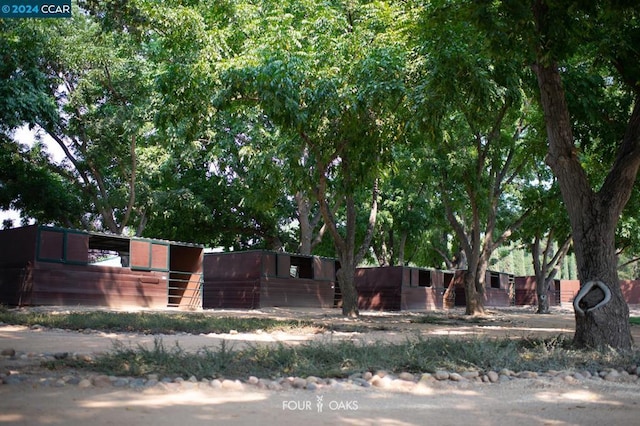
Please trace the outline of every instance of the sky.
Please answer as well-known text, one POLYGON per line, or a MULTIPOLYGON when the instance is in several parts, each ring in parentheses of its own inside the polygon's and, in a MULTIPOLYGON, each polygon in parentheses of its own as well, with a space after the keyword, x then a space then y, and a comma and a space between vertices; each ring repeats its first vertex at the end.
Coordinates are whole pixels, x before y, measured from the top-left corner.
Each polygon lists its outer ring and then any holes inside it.
MULTIPOLYGON (((33 145, 36 140, 36 130, 29 130, 28 126, 23 126, 16 130, 14 134, 15 140, 24 144, 33 145)), ((61 149, 57 147, 51 138, 44 136, 43 140, 52 156, 53 156, 54 161, 59 162, 64 156, 64 155, 61 149)), ((11 210, 0 210, 0 229, 2 226, 2 222, 6 219, 14 219, 14 226, 20 226, 19 219, 20 221, 19 211, 11 210)))

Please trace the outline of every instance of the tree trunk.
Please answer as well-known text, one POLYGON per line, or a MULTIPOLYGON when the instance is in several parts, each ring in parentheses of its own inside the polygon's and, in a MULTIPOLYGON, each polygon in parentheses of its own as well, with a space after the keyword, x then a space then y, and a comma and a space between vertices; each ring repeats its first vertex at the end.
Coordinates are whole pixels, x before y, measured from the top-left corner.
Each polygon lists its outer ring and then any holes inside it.
POLYGON ((405 266, 405 253, 406 243, 408 236, 408 232, 406 231, 402 231, 399 244, 398 243, 397 254, 397 265, 400 266, 405 266))
POLYGON ((469 268, 464 274, 464 280, 466 303, 465 315, 485 315, 485 310, 484 303, 485 287, 484 276, 486 272, 486 265, 483 269, 480 265, 476 268, 469 268))
POLYGON ((621 290, 617 272, 617 262, 614 242, 615 224, 598 223, 598 215, 586 210, 574 232, 574 239, 581 242, 576 245, 576 257, 582 288, 592 282, 602 282, 604 286, 593 286, 582 299, 579 292, 574 301, 576 325, 574 340, 577 347, 599 348, 608 346, 621 349, 631 349, 632 341, 629 319, 629 310, 621 290), (610 301, 606 304, 605 291, 611 292, 610 301))
POLYGON ((550 302, 548 298, 548 292, 553 282, 554 278, 558 272, 571 245, 572 238, 566 238, 562 245, 553 256, 551 260, 548 259, 552 252, 554 243, 553 238, 554 234, 552 230, 548 233, 546 247, 542 253, 540 243, 541 237, 537 235, 532 246, 533 264, 535 273, 537 302, 538 305, 537 310, 537 314, 546 314, 550 313, 550 302))
POLYGON ((298 210, 298 218, 300 233, 300 241, 298 249, 299 254, 310 255, 312 247, 312 238, 313 230, 309 219, 310 213, 309 199, 300 192, 296 192, 295 197, 298 210))
POLYGON ((550 314, 550 303, 548 297, 548 292, 550 284, 553 280, 542 277, 541 281, 537 276, 536 279, 536 284, 537 306, 537 314, 550 314))
POLYGON ((341 267, 336 273, 342 294, 342 314, 346 317, 355 318, 359 316, 357 289, 355 285, 355 267, 345 267, 343 262, 341 267))
POLYGON ((618 155, 599 192, 594 194, 587 176, 579 160, 573 137, 570 117, 559 71, 555 64, 545 64, 542 59, 533 68, 537 77, 549 142, 547 161, 557 178, 571 223, 578 273, 582 288, 574 302, 576 325, 574 344, 579 347, 590 347, 599 348, 609 346, 619 349, 630 349, 632 344, 628 308, 622 294, 617 274, 617 263, 615 247, 615 230, 620 215, 630 196, 640 162, 640 103, 636 102, 623 140, 618 149, 618 155))

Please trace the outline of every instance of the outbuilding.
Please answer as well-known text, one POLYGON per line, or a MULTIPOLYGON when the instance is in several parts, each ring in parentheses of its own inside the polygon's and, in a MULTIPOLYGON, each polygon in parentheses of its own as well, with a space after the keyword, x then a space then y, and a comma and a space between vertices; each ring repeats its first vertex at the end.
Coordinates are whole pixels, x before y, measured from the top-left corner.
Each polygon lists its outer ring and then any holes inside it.
POLYGON ((40 305, 127 307, 157 308, 172 307, 197 309, 202 307, 202 264, 203 246, 163 240, 131 237, 47 226, 32 225, 24 227, 0 231, 0 303, 13 306, 40 305))
POLYGON ((203 308, 231 308, 254 309, 266 307, 307 307, 330 308, 334 306, 336 280, 334 259, 262 250, 252 250, 239 252, 205 253, 204 258, 203 308))

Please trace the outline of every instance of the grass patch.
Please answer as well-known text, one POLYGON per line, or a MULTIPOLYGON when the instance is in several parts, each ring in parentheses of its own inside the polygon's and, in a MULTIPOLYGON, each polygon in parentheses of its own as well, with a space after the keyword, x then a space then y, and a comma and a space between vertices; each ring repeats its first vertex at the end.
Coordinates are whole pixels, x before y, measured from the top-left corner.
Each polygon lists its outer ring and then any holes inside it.
POLYGON ((495 371, 506 368, 516 371, 581 370, 585 369, 595 372, 604 368, 637 365, 640 360, 640 350, 630 352, 573 350, 566 338, 558 337, 549 339, 475 339, 464 341, 447 338, 418 339, 395 344, 382 343, 364 346, 350 341, 342 341, 330 343, 308 343, 297 346, 278 345, 274 346, 256 345, 237 350, 225 344, 214 350, 205 347, 196 353, 188 353, 178 346, 166 347, 162 340, 156 339, 152 348, 139 347, 135 348, 116 345, 112 351, 101 356, 90 362, 68 359, 48 362, 48 368, 70 367, 90 370, 110 375, 127 376, 143 376, 152 373, 165 377, 230 378, 246 378, 251 375, 267 378, 294 376, 305 377, 310 376, 343 378, 358 372, 382 370, 398 373, 404 371, 414 373, 433 372, 441 369, 460 372, 468 370, 495 371))
POLYGON ((150 334, 172 334, 180 332, 186 332, 195 334, 208 333, 227 333, 233 330, 240 332, 254 332, 260 330, 268 332, 277 331, 292 331, 314 326, 311 321, 301 320, 280 320, 268 318, 260 318, 214 317, 199 313, 146 313, 108 312, 98 311, 92 312, 62 313, 16 312, 4 309, 0 311, 0 321, 9 324, 30 326, 39 325, 45 327, 73 330, 91 329, 122 332, 136 332, 150 334))
MULTIPOLYGON (((158 337, 152 347, 128 347, 117 343, 112 350, 90 361, 68 358, 49 362, 45 365, 52 369, 72 367, 111 375, 130 376, 143 376, 152 373, 165 377, 230 378, 245 378, 251 375, 267 378, 291 376, 347 377, 354 373, 381 370, 398 373, 403 371, 415 373, 432 372, 441 369, 460 372, 465 370, 494 371, 506 368, 516 371, 579 370, 596 370, 640 365, 640 347, 629 352, 573 350, 569 338, 560 337, 543 339, 506 339, 478 338, 463 340, 446 337, 422 338, 410 338, 400 343, 377 342, 366 346, 356 342, 346 341, 314 342, 293 346, 283 345, 250 345, 237 349, 225 342, 218 348, 203 348, 195 353, 185 351, 178 345, 168 346, 158 337)), ((0 306, 0 322, 30 326, 38 324, 47 327, 77 330, 90 329, 162 334, 181 332, 198 333, 227 333, 234 329, 239 332, 266 331, 308 331, 351 329, 365 331, 373 328, 385 330, 386 324, 353 324, 320 326, 309 320, 281 320, 266 318, 215 317, 201 313, 188 312, 160 313, 79 312, 63 313, 20 312, 0 306)), ((452 318, 426 315, 411 320, 411 322, 427 324, 450 323, 452 318)), ((631 324, 640 324, 640 317, 631 317, 631 324)))

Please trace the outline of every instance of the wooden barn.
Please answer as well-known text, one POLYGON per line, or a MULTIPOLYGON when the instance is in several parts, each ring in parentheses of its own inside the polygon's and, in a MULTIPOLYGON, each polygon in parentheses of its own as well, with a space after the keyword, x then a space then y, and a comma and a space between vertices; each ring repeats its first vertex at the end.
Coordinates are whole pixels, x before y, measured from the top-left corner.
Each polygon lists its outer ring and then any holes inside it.
MULTIPOLYGON (((356 285, 359 297, 359 309, 400 311, 398 310, 432 310, 466 305, 466 299, 463 283, 463 271, 447 271, 400 266, 380 267, 360 268, 356 269, 356 285), (455 295, 454 303, 450 304, 444 299, 445 292, 451 285, 455 286, 452 290, 455 295)), ((487 271, 485 297, 485 306, 510 306, 512 297, 514 277, 510 274, 487 271)))
MULTIPOLYGON (((550 306, 559 305, 567 305, 571 306, 574 298, 580 289, 580 280, 554 280, 554 290, 549 291, 550 306)), ((529 276, 516 278, 516 305, 537 305, 537 299, 535 285, 535 277, 529 276)), ((636 306, 640 305, 640 280, 620 280, 621 290, 624 297, 628 305, 636 306)))
MULTIPOLYGON (((536 282, 535 277, 531 276, 524 277, 515 277, 515 306, 537 305, 536 282)), ((554 280, 553 288, 548 290, 547 294, 549 302, 549 306, 558 306, 562 304, 561 284, 561 280, 554 280)), ((569 296, 572 301, 573 298, 573 294, 569 296)))
POLYGON ((161 240, 137 238, 52 227, 32 225, 24 227, 0 231, 0 303, 16 306, 41 305, 128 307, 158 308, 162 307, 201 308, 202 246, 161 240))
POLYGON ((395 266, 387 267, 372 267, 356 269, 355 282, 358 293, 358 308, 362 310, 382 310, 389 311, 412 310, 431 310, 443 308, 443 297, 444 291, 451 281, 452 276, 447 276, 448 280, 445 284, 445 273, 441 271, 411 267, 395 266))
POLYGON ((256 250, 252 251, 217 253, 205 253, 203 268, 204 275, 203 308, 232 308, 255 309, 265 307, 310 307, 329 308, 334 306, 335 286, 335 260, 313 256, 307 256, 269 251, 256 250))
MULTIPOLYGON (((513 305, 515 301, 515 276, 508 273, 493 271, 487 271, 485 277, 484 307, 504 307, 513 305)), ((455 306, 466 306, 466 298, 462 275, 464 271, 459 270, 455 272, 456 276, 461 275, 456 280, 457 284, 455 288, 455 306)))

